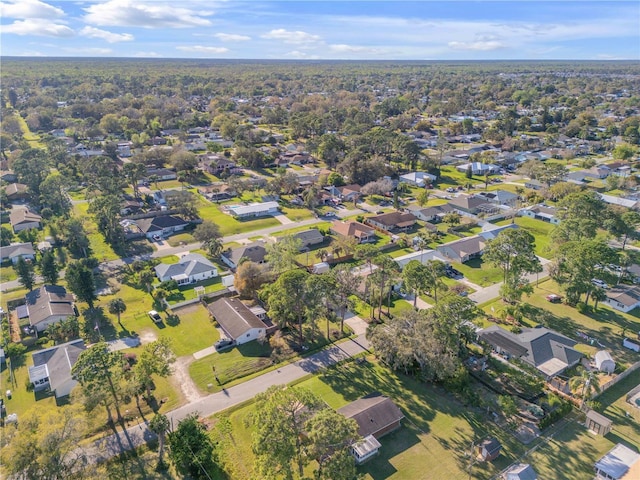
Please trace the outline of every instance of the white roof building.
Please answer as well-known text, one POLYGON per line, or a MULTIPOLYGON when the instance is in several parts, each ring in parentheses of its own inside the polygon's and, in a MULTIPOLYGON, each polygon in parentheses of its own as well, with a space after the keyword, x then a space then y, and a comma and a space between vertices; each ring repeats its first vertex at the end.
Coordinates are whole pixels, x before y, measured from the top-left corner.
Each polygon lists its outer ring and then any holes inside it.
POLYGON ((629 448, 622 444, 617 444, 614 448, 593 465, 596 472, 596 479, 601 480, 628 480, 637 479, 640 474, 640 455, 629 448))

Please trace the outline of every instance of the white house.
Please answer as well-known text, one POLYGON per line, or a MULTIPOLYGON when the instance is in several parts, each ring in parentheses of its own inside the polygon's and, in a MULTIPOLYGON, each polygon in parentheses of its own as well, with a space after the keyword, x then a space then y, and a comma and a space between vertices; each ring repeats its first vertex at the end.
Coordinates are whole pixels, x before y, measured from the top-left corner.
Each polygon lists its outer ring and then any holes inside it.
POLYGON ((539 220, 556 225, 560 223, 560 220, 557 216, 557 209, 554 207, 550 207, 542 204, 520 209, 519 211, 519 215, 539 220))
POLYGON ((437 177, 434 175, 424 172, 419 171, 415 172, 411 172, 400 176, 398 181, 419 187, 423 187, 426 185, 431 184, 436 181, 437 177))
POLYGON ((594 468, 596 475, 596 480, 619 480, 626 479, 631 480, 637 478, 631 471, 637 472, 640 467, 640 454, 632 450, 628 447, 620 443, 615 446, 608 453, 595 463, 594 468))
POLYGON ((262 338, 266 335, 267 327, 261 319, 254 313, 242 302, 236 298, 223 297, 209 304, 207 308, 227 337, 233 340, 239 345, 262 338))
POLYGON ((640 305, 640 286, 632 286, 620 284, 606 291, 607 298, 605 302, 617 310, 627 313, 640 305))
POLYGON ((456 166, 456 169, 461 172, 466 173, 471 166, 472 175, 481 175, 499 173, 500 167, 496 165, 490 164, 486 164, 479 162, 470 162, 472 163, 467 163, 456 166))
POLYGON ((10 260, 14 264, 18 263, 19 258, 23 258, 25 260, 35 260, 35 252, 31 243, 14 243, 7 246, 0 247, 0 261, 3 262, 10 260))
POLYGON ((210 261, 200 254, 187 254, 182 257, 177 264, 158 264, 155 268, 156 275, 161 282, 170 280, 174 280, 180 285, 185 285, 216 277, 218 273, 217 269, 210 261))
POLYGON ((246 205, 229 205, 226 211, 236 218, 244 218, 274 215, 279 214, 279 207, 278 203, 274 201, 269 202, 253 203, 246 205))
POLYGON ((41 391, 48 388, 55 393, 56 398, 64 397, 70 394, 77 381, 72 378, 71 370, 81 353, 86 350, 83 339, 79 339, 43 350, 33 353, 32 357, 34 365, 29 368, 29 381, 34 385, 34 391, 41 391))
POLYGON ((602 350, 595 353, 595 363, 598 370, 602 372, 613 373, 615 369, 615 362, 612 358, 608 351, 602 350))

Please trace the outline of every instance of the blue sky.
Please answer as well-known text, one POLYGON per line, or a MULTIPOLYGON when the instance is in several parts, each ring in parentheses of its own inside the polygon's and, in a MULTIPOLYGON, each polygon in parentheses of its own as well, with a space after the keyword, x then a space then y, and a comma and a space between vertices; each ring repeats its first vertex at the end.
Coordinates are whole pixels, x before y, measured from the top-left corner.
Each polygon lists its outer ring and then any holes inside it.
POLYGON ((309 1, 135 0, 58 1, 48 0, 3 0, 0 4, 0 51, 3 56, 45 56, 279 59, 381 59, 416 60, 510 59, 640 59, 640 2, 636 0, 600 2, 596 1, 439 1, 309 1))

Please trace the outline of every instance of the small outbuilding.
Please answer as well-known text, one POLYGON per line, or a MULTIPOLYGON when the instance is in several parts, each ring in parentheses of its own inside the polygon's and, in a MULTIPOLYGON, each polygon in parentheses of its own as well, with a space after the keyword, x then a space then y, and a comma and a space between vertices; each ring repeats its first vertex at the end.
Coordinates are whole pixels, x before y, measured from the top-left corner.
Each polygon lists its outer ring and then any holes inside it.
POLYGON ((596 367, 599 371, 608 373, 610 374, 614 372, 616 366, 615 362, 612 358, 608 351, 602 350, 595 353, 595 361, 596 367))
POLYGON ((598 434, 603 436, 608 434, 611 430, 612 426, 612 421, 606 417, 593 410, 589 410, 586 415, 585 426, 590 430, 598 434))
POLYGON ((378 454, 379 450, 381 446, 380 442, 372 435, 368 435, 360 441, 354 443, 351 447, 351 452, 357 463, 359 465, 378 454))
POLYGON ((492 437, 484 440, 479 444, 478 449, 478 455, 482 461, 492 461, 499 456, 501 451, 502 445, 496 438, 492 437))
POLYGON ((239 345, 265 337, 267 329, 266 324, 242 302, 236 298, 223 297, 209 304, 207 308, 227 337, 233 340, 239 345))
POLYGON ((505 475, 505 480, 537 480, 537 474, 533 468, 530 464, 525 464, 521 463, 511 466, 507 471, 505 475))

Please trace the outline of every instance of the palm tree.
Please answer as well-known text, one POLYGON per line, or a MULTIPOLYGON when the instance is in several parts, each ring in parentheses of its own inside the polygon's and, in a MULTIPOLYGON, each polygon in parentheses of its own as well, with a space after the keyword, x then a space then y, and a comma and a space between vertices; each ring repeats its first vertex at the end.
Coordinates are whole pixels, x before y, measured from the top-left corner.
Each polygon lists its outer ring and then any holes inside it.
POLYGON ((149 429, 153 432, 158 436, 159 452, 159 466, 163 465, 163 461, 164 443, 166 433, 169 428, 169 420, 165 415, 157 413, 149 423, 149 429))
POLYGON ((595 394, 601 392, 599 380, 596 373, 596 372, 582 368, 579 376, 571 377, 569 384, 573 391, 581 390, 580 396, 581 400, 580 408, 582 409, 586 399, 590 398, 595 394))
POLYGON ((125 312, 127 307, 124 301, 120 298, 116 298, 111 300, 108 304, 108 309, 109 313, 117 315, 118 324, 122 327, 121 320, 121 313, 125 312))

